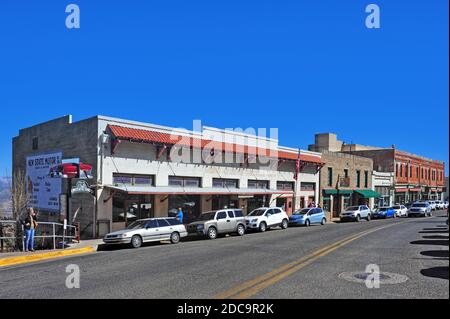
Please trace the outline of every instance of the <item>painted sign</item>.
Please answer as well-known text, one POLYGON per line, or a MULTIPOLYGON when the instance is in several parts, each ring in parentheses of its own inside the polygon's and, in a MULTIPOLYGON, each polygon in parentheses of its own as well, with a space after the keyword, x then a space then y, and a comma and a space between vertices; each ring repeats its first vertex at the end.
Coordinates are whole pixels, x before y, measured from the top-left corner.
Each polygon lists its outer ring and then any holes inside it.
POLYGON ((27 178, 27 194, 29 195, 30 201, 28 205, 37 209, 52 212, 60 212, 60 195, 62 191, 62 181, 60 177, 49 177, 50 168, 61 163, 62 159, 62 152, 55 152, 53 153, 49 153, 30 156, 26 158, 27 166, 26 172, 27 178))

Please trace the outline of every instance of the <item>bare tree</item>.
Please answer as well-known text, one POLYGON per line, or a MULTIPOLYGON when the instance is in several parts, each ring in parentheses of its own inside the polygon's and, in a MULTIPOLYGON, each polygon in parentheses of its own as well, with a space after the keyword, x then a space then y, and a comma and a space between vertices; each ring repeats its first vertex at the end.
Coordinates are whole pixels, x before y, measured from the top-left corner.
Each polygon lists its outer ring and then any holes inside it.
POLYGON ((27 179, 26 175, 23 170, 19 170, 14 173, 12 178, 11 193, 12 206, 13 218, 18 222, 22 213, 27 206, 29 202, 29 198, 27 194, 27 179))
POLYGON ((15 232, 16 236, 15 249, 19 249, 20 246, 22 246, 22 242, 23 234, 21 224, 21 218, 23 213, 28 205, 29 201, 29 197, 27 193, 27 189, 28 185, 27 176, 23 170, 17 170, 13 175, 12 179, 11 190, 11 197, 12 205, 13 217, 16 222, 15 232))

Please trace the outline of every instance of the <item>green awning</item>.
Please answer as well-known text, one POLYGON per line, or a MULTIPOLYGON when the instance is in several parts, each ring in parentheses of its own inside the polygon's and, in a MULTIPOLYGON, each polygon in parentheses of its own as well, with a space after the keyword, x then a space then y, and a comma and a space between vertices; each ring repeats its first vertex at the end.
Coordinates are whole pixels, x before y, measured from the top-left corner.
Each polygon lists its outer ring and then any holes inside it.
POLYGON ((339 191, 339 196, 340 195, 351 195, 353 192, 353 190, 342 190, 330 189, 327 189, 323 190, 324 195, 337 195, 339 191))
POLYGON ((380 198, 381 196, 378 192, 371 190, 355 190, 357 193, 361 195, 365 198, 380 198))

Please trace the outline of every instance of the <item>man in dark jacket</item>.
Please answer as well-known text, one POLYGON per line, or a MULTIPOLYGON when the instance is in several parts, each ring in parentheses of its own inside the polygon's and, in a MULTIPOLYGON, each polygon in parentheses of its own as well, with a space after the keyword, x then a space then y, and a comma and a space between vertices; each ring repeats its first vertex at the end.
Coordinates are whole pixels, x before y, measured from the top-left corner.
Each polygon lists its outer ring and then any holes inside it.
POLYGON ((35 230, 37 226, 37 221, 36 214, 33 208, 29 207, 31 208, 27 208, 27 216, 22 220, 22 224, 23 224, 26 236, 24 251, 28 252, 29 251, 34 251, 34 240, 35 230))

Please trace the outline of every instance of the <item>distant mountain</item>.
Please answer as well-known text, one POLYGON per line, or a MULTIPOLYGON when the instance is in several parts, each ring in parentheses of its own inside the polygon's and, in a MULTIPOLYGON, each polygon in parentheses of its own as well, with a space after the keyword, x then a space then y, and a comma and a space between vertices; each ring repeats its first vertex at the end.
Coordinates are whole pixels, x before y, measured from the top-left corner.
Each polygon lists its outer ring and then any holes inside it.
POLYGON ((0 177, 0 216, 9 216, 12 214, 11 205, 11 196, 10 192, 11 178, 9 177, 0 177))

